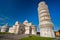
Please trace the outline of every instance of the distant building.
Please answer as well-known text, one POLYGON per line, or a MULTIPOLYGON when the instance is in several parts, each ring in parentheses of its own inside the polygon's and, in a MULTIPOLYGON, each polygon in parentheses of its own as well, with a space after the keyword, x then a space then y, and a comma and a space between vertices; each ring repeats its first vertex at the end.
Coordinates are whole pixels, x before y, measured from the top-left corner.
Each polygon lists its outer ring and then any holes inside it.
POLYGON ((60 30, 59 30, 55 32, 55 34, 57 37, 60 36, 60 30))
POLYGON ((55 38, 54 29, 53 22, 52 24, 49 12, 48 7, 44 1, 42 2, 40 2, 38 6, 38 10, 39 22, 40 32, 40 36, 44 37, 48 37, 55 38))
POLYGON ((3 25, 1 28, 1 32, 8 32, 9 28, 9 25, 7 24, 3 25))

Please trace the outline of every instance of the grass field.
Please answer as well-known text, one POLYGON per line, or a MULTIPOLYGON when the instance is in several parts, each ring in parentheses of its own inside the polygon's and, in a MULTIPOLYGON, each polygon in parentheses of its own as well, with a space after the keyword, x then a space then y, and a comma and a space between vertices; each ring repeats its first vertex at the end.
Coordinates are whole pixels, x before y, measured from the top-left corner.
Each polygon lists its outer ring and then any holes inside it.
POLYGON ((0 34, 10 34, 12 33, 4 32, 0 32, 0 34))
POLYGON ((43 37, 37 36, 28 36, 30 37, 26 37, 19 40, 55 40, 52 38, 43 37))

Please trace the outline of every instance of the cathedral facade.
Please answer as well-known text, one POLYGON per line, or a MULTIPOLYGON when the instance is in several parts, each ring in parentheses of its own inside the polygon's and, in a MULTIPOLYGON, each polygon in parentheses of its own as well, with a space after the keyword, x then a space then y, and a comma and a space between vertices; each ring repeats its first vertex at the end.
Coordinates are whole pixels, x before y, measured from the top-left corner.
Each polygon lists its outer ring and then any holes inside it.
POLYGON ((26 19, 23 24, 25 25, 25 34, 29 34, 36 35, 37 31, 36 30, 35 24, 34 26, 31 22, 30 24, 26 19))
POLYGON ((44 1, 42 3, 41 1, 38 5, 38 12, 39 22, 40 32, 40 36, 44 37, 48 37, 55 38, 54 29, 53 22, 52 24, 49 12, 48 7, 44 1))
POLYGON ((23 24, 20 24, 17 20, 16 23, 12 26, 14 27, 9 28, 9 32, 11 33, 18 34, 24 34, 25 29, 23 24))
POLYGON ((22 23, 24 24, 22 24, 17 21, 16 22, 13 26, 14 27, 10 27, 9 30, 10 33, 19 34, 29 34, 36 35, 36 28, 33 24, 32 26, 32 23, 28 23, 28 21, 26 20, 22 23))

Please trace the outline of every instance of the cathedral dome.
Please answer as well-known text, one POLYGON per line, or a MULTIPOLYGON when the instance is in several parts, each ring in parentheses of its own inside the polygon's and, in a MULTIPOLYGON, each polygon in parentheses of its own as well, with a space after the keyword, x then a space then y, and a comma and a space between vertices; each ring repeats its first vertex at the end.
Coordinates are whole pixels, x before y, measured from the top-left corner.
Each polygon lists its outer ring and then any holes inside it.
POLYGON ((17 20, 15 24, 16 25, 20 24, 17 20))
POLYGON ((27 26, 28 26, 28 21, 26 20, 22 23, 27 26))
POLYGON ((29 21, 27 20, 25 20, 24 23, 29 21))

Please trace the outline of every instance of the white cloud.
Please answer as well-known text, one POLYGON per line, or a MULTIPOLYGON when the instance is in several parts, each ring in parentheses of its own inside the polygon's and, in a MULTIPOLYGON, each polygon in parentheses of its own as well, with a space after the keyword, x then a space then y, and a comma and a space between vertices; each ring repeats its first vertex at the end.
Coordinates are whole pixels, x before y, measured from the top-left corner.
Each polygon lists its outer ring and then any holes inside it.
POLYGON ((10 19, 6 16, 2 15, 1 17, 0 15, 0 21, 5 21, 3 20, 10 19))
POLYGON ((0 15, 0 25, 2 25, 6 23, 6 20, 10 19, 9 18, 9 17, 2 15, 0 15))

